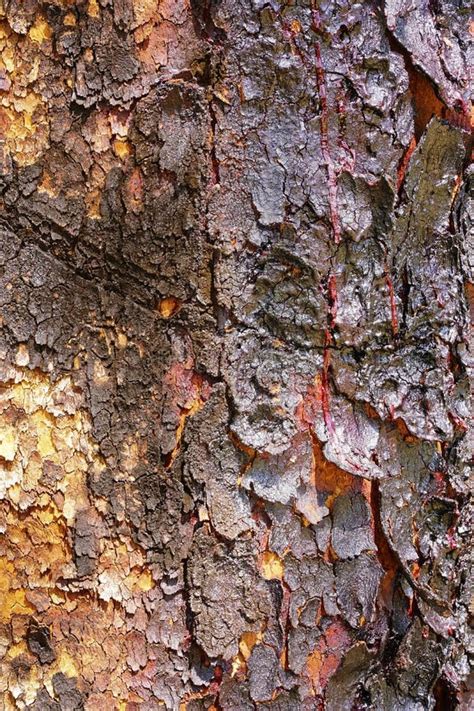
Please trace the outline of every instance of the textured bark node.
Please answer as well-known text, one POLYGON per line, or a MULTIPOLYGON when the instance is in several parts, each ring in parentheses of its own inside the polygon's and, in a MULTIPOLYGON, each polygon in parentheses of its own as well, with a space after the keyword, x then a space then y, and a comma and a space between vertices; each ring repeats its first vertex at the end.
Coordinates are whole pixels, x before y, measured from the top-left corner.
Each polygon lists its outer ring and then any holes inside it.
POLYGON ((472 283, 469 146, 468 5, 461 0, 333 0, 0 0, 0 709, 46 711, 201 711, 298 711, 445 711, 469 708, 472 601, 472 506, 469 312, 472 283))

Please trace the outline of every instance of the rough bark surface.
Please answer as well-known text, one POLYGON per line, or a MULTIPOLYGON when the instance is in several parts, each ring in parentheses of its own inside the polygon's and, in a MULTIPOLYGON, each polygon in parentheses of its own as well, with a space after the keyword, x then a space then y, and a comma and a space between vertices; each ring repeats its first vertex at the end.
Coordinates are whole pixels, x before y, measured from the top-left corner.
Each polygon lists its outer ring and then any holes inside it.
POLYGON ((0 468, 0 707, 41 711, 225 710, 436 711, 469 708, 472 598, 471 508, 468 305, 471 274, 468 147, 468 4, 460 0, 328 0, 1 0, 0 5, 0 468))

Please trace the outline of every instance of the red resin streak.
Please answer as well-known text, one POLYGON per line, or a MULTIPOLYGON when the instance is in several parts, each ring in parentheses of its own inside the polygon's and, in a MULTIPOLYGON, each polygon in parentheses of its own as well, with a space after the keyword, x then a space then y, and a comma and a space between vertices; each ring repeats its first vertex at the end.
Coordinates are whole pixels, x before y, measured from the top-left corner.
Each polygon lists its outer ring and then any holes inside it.
POLYGON ((415 136, 413 136, 403 156, 397 171, 397 191, 399 191, 404 182, 407 169, 412 155, 417 145, 417 142, 415 136))
MULTIPOLYGON (((316 81, 321 107, 320 130, 321 128, 321 148, 324 160, 326 164, 328 176, 329 206, 331 223, 333 232, 334 240, 337 245, 340 241, 341 235, 341 230, 340 221, 338 213, 337 192, 337 172, 329 150, 328 123, 328 105, 324 69, 321 56, 320 44, 316 40, 315 45, 315 51, 316 81)), ((283 23, 283 32, 288 39, 304 65, 308 70, 312 69, 304 55, 295 43, 295 34, 292 29, 283 23)), ((318 34, 320 27, 320 20, 318 11, 314 0, 312 0, 311 6, 312 16, 312 20, 311 25, 314 32, 318 34)))
POLYGON ((388 288, 390 301, 391 315, 392 330, 394 335, 397 335, 399 329, 397 312, 393 284, 392 280, 390 276, 387 271, 385 276, 387 288, 388 288))
POLYGON ((327 431, 331 434, 335 433, 334 425, 330 411, 329 385, 330 383, 330 372, 331 352, 330 347, 333 341, 332 330, 335 325, 337 313, 337 298, 336 279, 334 275, 330 275, 328 281, 328 299, 329 305, 328 320, 329 322, 325 332, 323 359, 323 365, 321 381, 321 400, 323 416, 327 431))
POLYGON ((323 417, 327 431, 332 435, 335 433, 334 423, 330 411, 329 385, 330 377, 330 364, 331 354, 329 346, 331 345, 332 337, 329 329, 326 329, 325 334, 323 361, 323 366, 321 378, 321 401, 323 417))
MULTIPOLYGON (((341 236, 341 227, 338 213, 337 192, 337 173, 329 149, 328 125, 329 123, 328 106, 324 68, 322 62, 320 44, 316 40, 315 45, 315 59, 317 88, 321 106, 320 128, 321 132, 321 148, 327 169, 328 179, 330 216, 335 244, 339 244, 341 236)), ((336 280, 334 275, 330 275, 328 282, 328 300, 329 304, 328 327, 325 332, 323 359, 323 365, 321 377, 321 407, 326 428, 329 434, 335 434, 334 424, 330 411, 330 364, 331 358, 332 330, 335 324, 337 311, 337 301, 336 280)), ((295 34, 292 29, 283 23, 283 31, 306 68, 310 69, 306 58, 295 43, 295 34)), ((311 7, 312 16, 311 27, 317 35, 320 30, 320 19, 315 0, 311 0, 311 7)))
MULTIPOLYGON (((338 213, 337 192, 337 179, 336 170, 329 149, 328 124, 328 106, 324 68, 322 63, 320 43, 315 41, 315 57, 317 86, 321 105, 321 117, 320 121, 321 133, 321 148, 327 169, 328 177, 329 201, 330 214, 334 240, 337 245, 340 242, 341 232, 340 222, 338 213)), ((311 4, 312 18, 312 28, 315 33, 318 33, 320 29, 320 19, 318 10, 316 6, 315 0, 312 0, 311 4)))

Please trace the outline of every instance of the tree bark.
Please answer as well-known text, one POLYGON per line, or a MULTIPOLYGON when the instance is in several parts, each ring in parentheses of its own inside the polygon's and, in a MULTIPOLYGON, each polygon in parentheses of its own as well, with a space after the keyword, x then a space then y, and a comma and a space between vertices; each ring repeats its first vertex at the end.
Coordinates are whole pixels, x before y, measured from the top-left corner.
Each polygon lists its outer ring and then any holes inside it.
POLYGON ((409 711, 469 708, 471 519, 468 305, 469 286, 468 5, 461 0, 334 1, 296 0, 1 0, 0 5, 0 190, 0 521, 0 708, 57 711, 252 710, 409 711))

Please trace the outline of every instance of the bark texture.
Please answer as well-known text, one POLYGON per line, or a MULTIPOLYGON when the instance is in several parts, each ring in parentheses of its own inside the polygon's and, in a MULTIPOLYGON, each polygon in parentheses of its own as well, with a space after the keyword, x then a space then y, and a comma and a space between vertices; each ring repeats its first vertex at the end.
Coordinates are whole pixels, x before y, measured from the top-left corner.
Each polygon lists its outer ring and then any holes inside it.
POLYGON ((0 708, 41 711, 282 710, 413 711, 469 709, 472 596, 471 504, 468 309, 470 264, 468 136, 468 4, 460 0, 330 0, 0 0, 0 468, 0 708))

